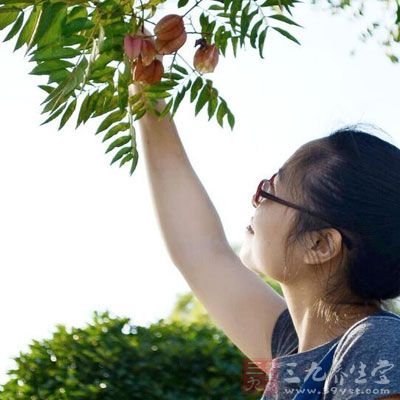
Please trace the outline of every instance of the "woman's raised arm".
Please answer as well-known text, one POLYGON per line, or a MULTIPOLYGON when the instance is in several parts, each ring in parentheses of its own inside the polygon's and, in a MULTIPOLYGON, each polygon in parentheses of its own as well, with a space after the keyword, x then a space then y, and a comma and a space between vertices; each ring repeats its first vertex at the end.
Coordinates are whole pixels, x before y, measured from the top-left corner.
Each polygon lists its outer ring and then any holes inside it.
MULTIPOLYGON (((270 358, 270 345, 272 328, 278 316, 286 306, 284 299, 277 294, 253 272, 246 268, 231 248, 226 238, 222 224, 214 206, 194 170, 183 147, 173 120, 169 121, 169 115, 161 120, 147 112, 139 121, 140 135, 153 201, 161 230, 171 258, 182 274, 195 294, 204 305, 214 320, 234 343, 250 358, 270 358)), ((160 111, 166 105, 162 99, 158 104, 160 111)))

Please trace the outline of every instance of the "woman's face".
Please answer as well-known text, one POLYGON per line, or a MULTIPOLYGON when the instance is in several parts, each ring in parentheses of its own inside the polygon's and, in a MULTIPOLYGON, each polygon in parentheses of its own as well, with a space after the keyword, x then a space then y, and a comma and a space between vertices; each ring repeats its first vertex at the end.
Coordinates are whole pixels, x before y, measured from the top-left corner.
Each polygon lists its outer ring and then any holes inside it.
MULTIPOLYGON (((281 282, 286 281, 288 272, 291 270, 290 265, 285 265, 285 240, 292 224, 292 220, 297 211, 269 199, 262 198, 260 204, 255 210, 251 223, 254 233, 246 230, 245 238, 239 255, 242 262, 251 270, 265 274, 276 280, 281 282)), ((283 182, 281 182, 279 174, 275 177, 274 186, 269 188, 270 193, 284 199, 289 200, 283 182)), ((288 257, 287 263, 291 262, 295 265, 296 261, 295 256, 291 261, 288 257)))

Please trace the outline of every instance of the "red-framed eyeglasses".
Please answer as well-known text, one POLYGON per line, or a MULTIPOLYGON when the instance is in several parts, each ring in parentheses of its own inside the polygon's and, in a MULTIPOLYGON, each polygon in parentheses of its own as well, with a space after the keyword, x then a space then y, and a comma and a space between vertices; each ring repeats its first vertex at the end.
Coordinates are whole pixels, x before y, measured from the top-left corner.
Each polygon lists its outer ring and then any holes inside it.
MULTIPOLYGON (((293 208, 305 213, 323 220, 329 223, 326 219, 318 214, 303 207, 293 203, 280 198, 270 193, 270 188, 274 189, 274 181, 278 173, 276 173, 269 179, 263 179, 258 185, 256 192, 253 196, 252 201, 253 206, 256 208, 260 205, 262 198, 266 198, 291 208, 293 208)), ((343 241, 349 249, 353 247, 351 239, 339 229, 335 227, 341 234, 343 241)))

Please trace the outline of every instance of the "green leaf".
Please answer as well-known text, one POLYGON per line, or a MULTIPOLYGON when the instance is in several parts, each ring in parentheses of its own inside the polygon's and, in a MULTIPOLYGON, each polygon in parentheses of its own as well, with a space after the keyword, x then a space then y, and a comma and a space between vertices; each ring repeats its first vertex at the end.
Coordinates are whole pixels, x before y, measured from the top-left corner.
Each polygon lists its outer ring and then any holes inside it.
POLYGON ((95 134, 97 135, 99 133, 105 130, 111 126, 114 123, 123 119, 126 115, 126 110, 121 110, 117 109, 119 110, 113 112, 106 117, 100 125, 95 134))
POLYGON ((226 13, 233 0, 225 0, 223 1, 224 5, 224 12, 226 13))
POLYGON ((70 118, 75 110, 77 102, 77 101, 75 98, 68 106, 66 110, 61 119, 61 121, 58 130, 62 129, 67 122, 70 118))
POLYGON ((86 122, 89 118, 93 111, 93 110, 89 108, 91 94, 88 94, 83 101, 81 105, 77 120, 76 128, 78 128, 82 122, 86 122))
POLYGON ((268 16, 268 18, 272 18, 286 23, 289 24, 304 28, 300 25, 294 21, 287 17, 281 14, 274 14, 276 15, 272 15, 268 16))
POLYGON ((263 20, 261 20, 257 22, 253 27, 250 34, 250 43, 253 48, 257 48, 256 46, 256 42, 258 31, 263 22, 263 20))
POLYGON ((132 175, 135 170, 138 163, 139 154, 138 153, 136 149, 135 150, 133 155, 132 164, 131 162, 130 176, 132 176, 132 175))
POLYGON ((49 84, 52 83, 57 82, 55 83, 60 83, 66 79, 70 76, 70 71, 69 71, 65 69, 60 69, 62 70, 59 70, 49 73, 49 78, 48 82, 49 84))
POLYGON ((87 106, 88 114, 83 120, 84 123, 86 123, 89 118, 94 114, 97 106, 98 101, 99 101, 101 96, 99 91, 96 90, 96 91, 91 94, 90 96, 89 103, 87 106))
POLYGON ((147 110, 145 109, 141 110, 137 112, 136 112, 135 116, 134 121, 138 120, 144 116, 146 114, 147 110))
POLYGON ((54 87, 47 85, 39 85, 38 87, 45 91, 45 92, 49 94, 50 93, 54 90, 54 87))
POLYGON ((18 18, 19 12, 19 11, 4 7, 0 7, 0 30, 2 30, 12 23, 18 18))
POLYGON ((228 44, 228 40, 232 37, 232 35, 230 31, 225 31, 227 32, 224 32, 223 36, 222 36, 220 49, 222 53, 224 56, 225 58, 226 49, 228 44))
POLYGON ((205 85, 200 94, 195 107, 195 117, 199 113, 205 104, 209 101, 210 97, 210 87, 207 83, 207 85, 205 85))
POLYGON ((235 124, 235 118, 234 116, 228 108, 227 110, 227 114, 228 122, 231 128, 232 130, 235 124))
POLYGON ((108 25, 104 27, 105 35, 106 37, 115 36, 123 36, 128 33, 129 33, 130 29, 130 25, 126 23, 118 21, 118 22, 113 23, 108 25))
POLYGON ((24 13, 21 13, 21 14, 16 21, 6 37, 5 37, 4 41, 7 41, 13 38, 20 30, 22 26, 24 19, 24 13))
MULTIPOLYGON (((87 40, 84 36, 80 35, 70 35, 72 36, 64 37, 60 37, 50 43, 39 46, 34 50, 30 51, 30 55, 34 57, 35 52, 41 52, 47 50, 45 49, 60 47, 60 48, 68 46, 81 45, 86 45, 87 41, 87 40)), ((33 47, 33 43, 30 43, 29 47, 33 47)))
POLYGON ((119 132, 128 130, 130 128, 130 124, 126 122, 122 123, 120 123, 111 128, 104 137, 102 141, 103 142, 104 142, 114 136, 119 132))
POLYGON ((222 26, 219 26, 215 33, 214 38, 214 42, 215 40, 216 45, 219 45, 224 33, 226 29, 224 25, 220 25, 222 26))
POLYGON ((118 161, 121 157, 130 152, 131 152, 132 148, 131 146, 127 146, 129 147, 124 147, 119 150, 116 154, 112 160, 110 164, 111 166, 114 162, 118 161))
POLYGON ((192 80, 190 78, 185 87, 186 90, 190 89, 192 84, 192 80))
POLYGON ((132 115, 134 115, 138 113, 138 112, 142 110, 145 105, 145 104, 143 100, 141 100, 132 105, 131 110, 132 115))
POLYGON ((172 112, 172 116, 174 116, 178 108, 184 97, 187 90, 184 88, 182 88, 181 91, 179 91, 175 99, 174 100, 174 104, 172 112))
POLYGON ((240 41, 242 45, 242 41, 243 42, 247 32, 247 30, 250 24, 249 17, 249 13, 248 15, 251 2, 248 2, 242 10, 240 21, 240 41))
POLYGON ((171 72, 167 72, 162 76, 166 79, 171 80, 180 80, 184 78, 185 77, 176 73, 171 72))
POLYGON ((75 35, 71 35, 67 37, 62 37, 53 43, 62 46, 70 46, 78 44, 83 45, 87 44, 87 39, 86 37, 82 35, 77 34, 75 35))
POLYGON ((30 61, 39 61, 37 62, 57 59, 68 58, 73 58, 80 55, 80 51, 72 48, 66 47, 59 47, 59 45, 54 45, 38 51, 36 51, 30 61))
POLYGON ((29 45, 33 37, 33 35, 38 24, 41 13, 41 7, 39 6, 35 6, 32 11, 19 36, 14 50, 16 50, 23 46, 25 44, 29 45))
POLYGON ((227 109, 226 102, 224 101, 222 101, 219 106, 217 112, 217 121, 222 128, 223 126, 223 118, 226 113, 227 113, 227 109))
POLYGON ((86 18, 77 18, 68 23, 63 26, 62 31, 65 36, 69 35, 76 32, 80 32, 86 30, 91 29, 95 26, 92 21, 86 18))
POLYGON ((174 100, 172 99, 170 99, 170 100, 166 105, 164 109, 163 109, 161 113, 159 111, 157 115, 160 117, 163 117, 167 115, 167 114, 170 110, 173 104, 174 100))
POLYGON ((263 56, 263 52, 264 44, 266 36, 268 29, 268 25, 261 33, 259 36, 258 43, 259 53, 261 58, 265 58, 263 56))
POLYGON ((145 87, 144 88, 144 92, 148 93, 157 92, 162 92, 173 89, 174 87, 178 85, 178 83, 173 81, 165 81, 163 82, 159 82, 155 84, 149 85, 145 87))
POLYGON ((201 30, 202 32, 206 32, 209 24, 209 21, 208 16, 203 13, 201 13, 199 17, 199 24, 200 22, 201 30))
POLYGON ((241 47, 243 46, 246 36, 253 18, 258 14, 258 10, 256 10, 251 13, 247 15, 242 17, 241 23, 241 27, 240 32, 241 30, 240 39, 240 43, 241 47))
POLYGON ((197 77, 193 84, 191 88, 190 97, 190 102, 193 102, 197 96, 197 95, 199 91, 203 86, 203 80, 201 77, 197 77))
POLYGON ((99 50, 100 54, 112 50, 122 51, 123 43, 123 38, 119 37, 108 37, 110 38, 106 38, 100 46, 99 50))
POLYGON ((126 162, 130 161, 133 157, 133 156, 132 152, 128 154, 124 157, 122 159, 120 163, 119 167, 122 167, 126 162))
POLYGON ((400 2, 397 2, 396 13, 396 17, 395 24, 398 25, 400 24, 400 2))
POLYGON ((57 110, 50 115, 51 116, 40 125, 42 125, 46 124, 51 121, 58 117, 64 110, 66 106, 66 104, 64 104, 57 110))
POLYGON ((215 4, 211 5, 208 9, 209 10, 224 10, 224 7, 220 5, 215 4))
POLYGON ((211 35, 207 37, 211 37, 212 33, 213 34, 216 24, 216 20, 215 20, 211 22, 208 27, 207 34, 208 32, 209 34, 211 35))
POLYGON ((92 64, 91 67, 92 72, 96 70, 100 70, 105 68, 109 63, 116 60, 121 61, 122 61, 123 57, 122 53, 121 51, 109 50, 111 51, 104 52, 100 54, 92 64))
POLYGON ((101 83, 112 82, 113 80, 114 75, 116 71, 116 68, 112 67, 105 67, 104 69, 95 71, 90 74, 90 79, 91 79, 96 82, 101 83))
POLYGON ((266 0, 262 5, 261 3, 261 7, 283 6, 294 6, 295 2, 296 3, 302 2, 299 0, 266 0))
POLYGON ((99 96, 98 100, 96 104, 94 115, 96 117, 107 113, 112 111, 117 108, 119 108, 119 96, 113 96, 113 93, 108 91, 107 87, 106 89, 99 92, 99 96))
POLYGON ((208 111, 207 109, 208 115, 208 120, 210 120, 215 113, 216 110, 218 105, 218 99, 216 95, 213 95, 210 99, 208 103, 208 111))
MULTIPOLYGON (((85 57, 82 60, 63 82, 61 82, 57 88, 49 94, 49 95, 42 104, 47 103, 44 109, 45 112, 55 109, 58 105, 67 100, 70 95, 80 84, 83 80, 88 63, 85 57)), ((46 63, 52 63, 56 61, 49 61, 46 63)))
POLYGON ((119 102, 118 103, 121 110, 125 109, 128 105, 128 99, 129 95, 128 90, 128 83, 126 79, 126 77, 124 73, 120 72, 118 78, 118 82, 117 89, 119 102))
POLYGON ((32 45, 37 43, 39 46, 43 46, 52 42, 58 39, 61 35, 61 27, 66 17, 66 12, 67 8, 66 4, 60 2, 52 4, 45 2, 43 5, 42 14, 41 12, 40 18, 34 38, 32 41, 32 45))
POLYGON ((84 6, 78 6, 74 8, 68 13, 67 22, 70 22, 75 19, 82 18, 87 18, 88 16, 88 12, 86 7, 84 6))
POLYGON ((105 153, 107 153, 114 149, 114 148, 123 146, 124 145, 131 141, 132 138, 131 135, 128 135, 117 138, 113 143, 110 144, 105 153))
POLYGON ((172 96, 167 92, 158 91, 154 92, 148 92, 146 95, 147 98, 152 99, 162 99, 172 96))
POLYGON ((238 56, 237 55, 237 46, 239 39, 239 37, 235 36, 237 37, 232 37, 231 42, 232 42, 232 46, 234 57, 238 56))
POLYGON ((174 64, 173 67, 175 69, 179 72, 184 75, 188 75, 188 71, 183 67, 177 64, 174 64))
POLYGON ((288 32, 280 28, 276 27, 271 27, 275 30, 284 36, 293 41, 299 45, 301 45, 301 43, 293 36, 288 32))
POLYGON ((233 0, 230 11, 230 17, 229 19, 234 32, 236 32, 236 28, 237 24, 236 17, 237 13, 242 9, 242 4, 243 0, 233 0))
POLYGON ((262 5, 261 3, 261 7, 266 7, 281 6, 285 7, 286 6, 292 6, 292 8, 295 4, 296 3, 301 3, 301 1, 299 0, 266 0, 262 5))
POLYGON ((190 1, 188 0, 179 0, 178 3, 178 8, 181 8, 185 6, 190 1))
POLYGON ((42 75, 51 73, 51 72, 70 67, 72 67, 75 65, 67 61, 61 60, 51 60, 53 61, 49 61, 43 62, 35 67, 30 73, 30 74, 35 75, 42 75))
POLYGON ((135 94, 134 95, 129 97, 129 104, 132 106, 138 102, 138 101, 142 99, 142 93, 140 92, 135 94))

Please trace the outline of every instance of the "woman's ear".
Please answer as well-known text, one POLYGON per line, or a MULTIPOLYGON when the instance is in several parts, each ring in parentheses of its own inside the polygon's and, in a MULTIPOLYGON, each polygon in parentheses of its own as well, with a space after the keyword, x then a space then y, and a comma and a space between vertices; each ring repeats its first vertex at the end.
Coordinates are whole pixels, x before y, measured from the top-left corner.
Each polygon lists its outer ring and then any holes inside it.
POLYGON ((304 254, 303 260, 305 264, 313 265, 325 263, 334 258, 335 258, 340 251, 341 247, 342 240, 341 235, 336 229, 333 228, 323 229, 324 230, 314 231, 310 232, 306 240, 306 250, 304 254))

